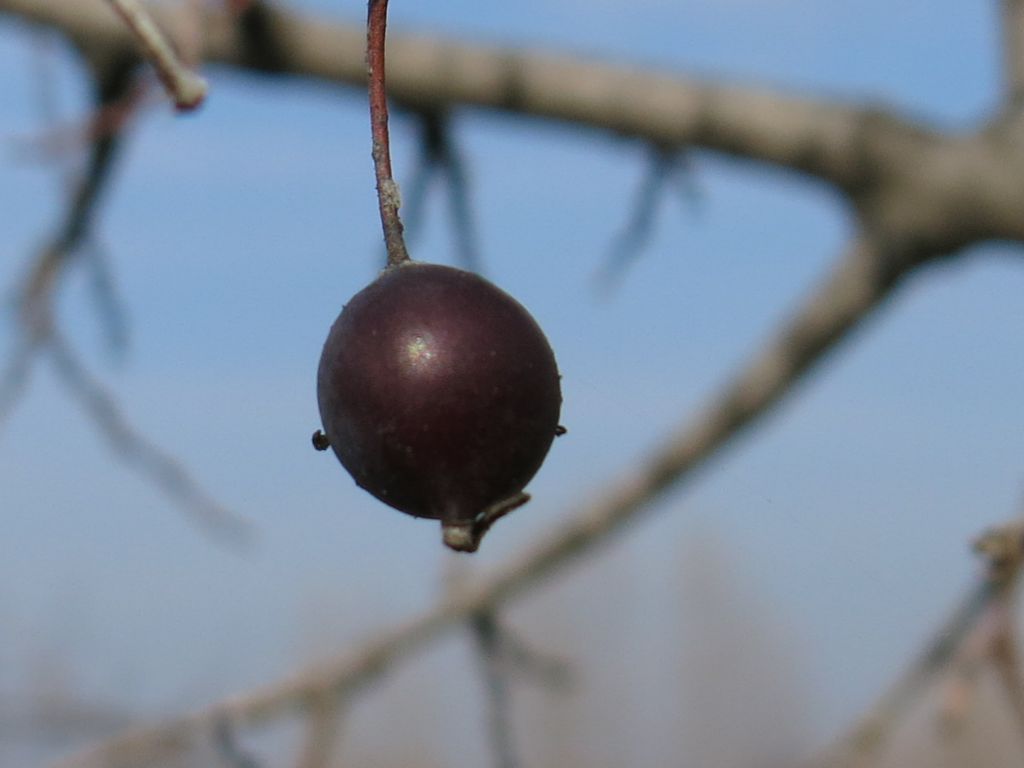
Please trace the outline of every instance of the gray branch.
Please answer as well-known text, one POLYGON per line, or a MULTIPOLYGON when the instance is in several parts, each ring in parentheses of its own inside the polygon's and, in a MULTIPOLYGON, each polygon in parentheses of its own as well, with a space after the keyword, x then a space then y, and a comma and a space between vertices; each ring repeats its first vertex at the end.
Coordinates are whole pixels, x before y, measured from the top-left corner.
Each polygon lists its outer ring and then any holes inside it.
POLYGON ((322 695, 345 698, 383 673, 395 662, 457 624, 494 611, 609 539, 612 533, 636 519, 677 482, 705 462, 734 435, 779 401, 816 362, 875 308, 896 284, 887 253, 865 239, 855 243, 832 273, 779 335, 699 416, 696 422, 683 428, 641 467, 598 495, 567 522, 503 568, 452 593, 434 609, 380 637, 359 650, 268 687, 226 700, 205 710, 152 727, 133 730, 60 763, 61 768, 110 768, 145 765, 180 749, 219 716, 241 724, 255 724, 292 711, 304 711, 322 695))
POLYGON ((136 469, 160 488, 188 514, 190 520, 225 544, 240 548, 250 541, 252 532, 249 522, 224 506, 208 495, 179 461, 154 443, 132 425, 122 412, 115 397, 109 393, 85 370, 64 340, 55 332, 46 340, 45 349, 49 354, 59 378, 71 394, 77 398, 113 451, 125 464, 136 469))
MULTIPOLYGON (((807 764, 806 768, 864 768, 877 764, 878 757, 888 738, 929 683, 938 676, 949 672, 953 661, 970 637, 994 614, 1010 613, 1009 604, 1020 581, 1024 540, 1022 523, 1018 521, 988 532, 976 542, 975 548, 986 560, 986 572, 973 588, 958 602, 951 615, 935 632, 914 661, 860 720, 825 753, 807 764)), ((1021 712, 1020 682, 1004 680, 1016 714, 1021 712)), ((998 616, 994 623, 997 627, 1013 625, 1008 616, 998 616)), ((983 645, 991 646, 995 641, 990 637, 983 645)), ((987 647, 989 655, 997 648, 987 647)), ((1018 672, 1014 660, 1012 673, 1018 672)))
POLYGON ((1003 36, 1003 53, 1006 98, 1009 109, 1016 110, 1024 105, 1024 0, 1001 0, 1003 36))
POLYGON ((487 696, 488 726, 495 768, 517 768, 520 764, 512 736, 511 699, 509 672, 502 648, 501 628, 495 615, 490 613, 482 613, 473 618, 471 625, 480 661, 487 696))
MULTIPOLYGON (((793 169, 846 188, 857 185, 863 147, 862 124, 874 113, 871 109, 803 99, 762 89, 702 82, 675 74, 654 72, 540 52, 477 46, 434 37, 394 35, 389 38, 388 79, 390 96, 407 105, 434 110, 454 105, 472 106, 581 125, 666 146, 693 145, 793 169)), ((219 5, 207 5, 200 26, 206 32, 200 55, 208 63, 279 74, 290 74, 360 88, 365 84, 365 34, 363 25, 302 16, 282 8, 261 6, 260 46, 252 45, 245 27, 219 5)), ((0 0, 0 15, 58 29, 80 46, 106 49, 133 45, 131 34, 102 0, 0 0)), ((173 11, 153 14, 168 26, 173 11)))
POLYGON ((338 746, 341 714, 339 701, 335 696, 324 695, 311 702, 308 708, 305 739, 297 764, 298 768, 329 768, 333 765, 338 746))
MULTIPOLYGON (((938 251, 951 252, 980 239, 1024 240, 1024 184, 1024 145, 1015 126, 996 121, 974 133, 944 134, 887 109, 802 98, 765 89, 703 81, 679 74, 644 70, 535 51, 473 45, 435 37, 394 35, 389 40, 388 79, 390 96, 413 110, 441 110, 464 105, 518 116, 568 123, 665 147, 697 147, 799 172, 835 187, 858 208, 866 224, 885 238, 912 240, 929 256, 938 251)), ((194 25, 205 33, 198 52, 205 63, 277 75, 289 75, 359 89, 365 87, 364 26, 302 15, 268 3, 255 2, 237 18, 216 3, 192 10, 205 15, 194 25)), ((0 17, 59 30, 87 54, 135 53, 133 36, 102 0, 0 0, 0 17)), ((182 9, 159 8, 155 18, 169 28, 182 9)), ((1007 0, 1007 14, 1018 5, 1007 0)))
MULTIPOLYGON (((767 346, 706 407, 638 467, 603 489, 564 523, 504 567, 445 598, 436 607, 355 652, 262 689, 244 693, 187 716, 126 733, 63 762, 65 768, 140 766, 180 750, 222 717, 240 724, 255 724, 293 711, 306 712, 323 696, 346 698, 412 651, 477 615, 490 614, 601 545, 642 515, 792 391, 814 365, 867 318, 912 269, 988 239, 1024 242, 1024 146, 1017 125, 997 121, 973 133, 943 134, 889 112, 786 96, 764 90, 702 82, 678 75, 643 71, 548 54, 473 46, 434 38, 397 36, 388 43, 390 95, 412 108, 435 109, 463 105, 542 119, 567 122, 668 147, 692 145, 802 172, 836 187, 855 210, 861 233, 827 278, 767 346)), ((363 26, 312 19, 254 2, 247 22, 210 7, 201 24, 207 35, 202 48, 205 62, 363 87, 364 79, 363 26)), ((118 50, 131 44, 131 37, 101 0, 0 0, 0 14, 61 30, 83 50, 118 50)), ((1008 53, 1020 50, 1015 37, 1007 46, 1008 53)))

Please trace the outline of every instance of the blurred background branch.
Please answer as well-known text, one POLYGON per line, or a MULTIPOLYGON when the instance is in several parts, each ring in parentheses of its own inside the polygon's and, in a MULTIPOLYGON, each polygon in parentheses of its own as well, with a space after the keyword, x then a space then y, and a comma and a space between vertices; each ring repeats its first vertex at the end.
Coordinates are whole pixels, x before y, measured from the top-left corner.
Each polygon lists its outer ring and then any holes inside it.
POLYGON ((1016 665, 1007 665, 1002 656, 1005 650, 1012 646, 1017 614, 1015 599, 1024 549, 1024 524, 1017 521, 988 532, 976 542, 976 549, 984 559, 985 572, 974 587, 958 604, 949 619, 938 628, 917 659, 861 720, 830 749, 828 753, 812 764, 824 768, 861 768, 875 764, 892 733, 935 677, 956 675, 958 657, 968 650, 976 663, 985 662, 997 668, 1005 682, 1010 703, 1015 711, 1019 711, 1017 699, 1021 683, 1016 665))
MULTIPOLYGON (((494 617, 552 576, 605 546, 794 391, 828 354, 853 335, 919 267, 959 257, 971 246, 992 241, 1024 242, 1024 147, 984 123, 974 132, 949 133, 886 108, 796 97, 666 73, 596 63, 586 59, 410 36, 394 38, 389 77, 394 98, 438 119, 425 125, 425 147, 446 160, 453 195, 465 185, 440 116, 461 105, 576 125, 647 142, 666 152, 693 147, 780 167, 825 183, 855 216, 855 233, 829 273, 740 371, 645 458, 593 492, 592 496, 518 555, 447 595, 433 608, 356 649, 263 687, 231 696, 185 716, 128 731, 68 758, 64 768, 136 766, 179 753, 226 722, 241 728, 297 712, 309 719, 302 768, 330 763, 339 713, 353 694, 447 630, 471 623, 487 664, 496 759, 505 768, 515 764, 507 718, 507 679, 495 669, 502 635, 494 617)), ((49 344, 62 379, 81 397, 110 440, 209 521, 221 517, 221 510, 196 492, 182 469, 128 428, 111 400, 84 370, 53 330, 52 292, 66 259, 83 237, 122 131, 101 129, 93 138, 92 163, 53 244, 42 251, 25 286, 24 341, 0 387, 0 419, 25 385, 37 344, 49 344)), ((983 544, 989 567, 985 577, 908 672, 839 746, 842 760, 872 758, 886 734, 928 682, 963 659, 968 642, 996 665, 1013 708, 1024 712, 1010 620, 1010 597, 1019 572, 1019 529, 1011 526, 983 544)), ((363 87, 363 28, 254 3, 199 7, 201 39, 195 46, 203 63, 363 87)), ((117 59, 132 65, 114 69, 117 99, 124 96, 136 61, 130 35, 101 0, 71 4, 54 0, 0 0, 0 15, 62 31, 90 61, 117 59)), ((1010 108, 1021 98, 1020 2, 1003 3, 1010 108)), ((658 165, 639 197, 638 212, 647 213, 660 180, 658 165)), ((155 14, 162 25, 173 25, 176 10, 161 7, 155 14)), ((642 233, 650 224, 637 214, 632 229, 642 233)), ((115 99, 101 96, 101 108, 115 99)))

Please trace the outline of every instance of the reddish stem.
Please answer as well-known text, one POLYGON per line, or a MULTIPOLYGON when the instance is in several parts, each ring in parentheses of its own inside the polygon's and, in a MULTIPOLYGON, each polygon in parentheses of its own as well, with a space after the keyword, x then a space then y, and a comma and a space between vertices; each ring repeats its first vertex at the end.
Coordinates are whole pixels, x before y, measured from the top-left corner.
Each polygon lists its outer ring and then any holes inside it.
POLYGON ((403 229, 398 212, 400 201, 398 187, 392 176, 385 77, 385 44, 388 0, 368 0, 367 49, 369 106, 372 141, 372 155, 374 163, 380 214, 387 254, 388 267, 392 267, 410 261, 403 236, 403 229))

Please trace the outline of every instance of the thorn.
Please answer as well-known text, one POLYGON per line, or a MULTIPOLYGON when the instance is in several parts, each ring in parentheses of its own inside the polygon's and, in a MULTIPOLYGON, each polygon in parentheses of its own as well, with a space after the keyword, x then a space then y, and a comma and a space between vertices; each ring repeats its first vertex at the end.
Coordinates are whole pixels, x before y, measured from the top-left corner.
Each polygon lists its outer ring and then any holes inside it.
POLYGON ((314 449, 318 451, 326 451, 330 446, 330 442, 328 437, 323 431, 318 429, 313 434, 311 439, 314 449))

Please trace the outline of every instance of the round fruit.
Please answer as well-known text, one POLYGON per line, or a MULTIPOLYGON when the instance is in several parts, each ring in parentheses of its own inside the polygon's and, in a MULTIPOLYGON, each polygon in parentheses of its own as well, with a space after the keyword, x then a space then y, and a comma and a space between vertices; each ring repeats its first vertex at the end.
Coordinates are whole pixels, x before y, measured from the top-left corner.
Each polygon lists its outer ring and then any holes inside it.
POLYGON ((319 409, 327 441, 357 484, 388 505, 411 515, 442 520, 449 545, 473 550, 487 524, 486 515, 497 517, 528 498, 520 492, 540 467, 556 434, 561 403, 559 376, 553 353, 540 327, 518 302, 483 278, 465 271, 443 266, 410 262, 390 267, 349 302, 331 328, 320 361, 317 385, 319 409), (468 533, 474 524, 482 526, 472 542, 449 540, 449 531, 468 533))

